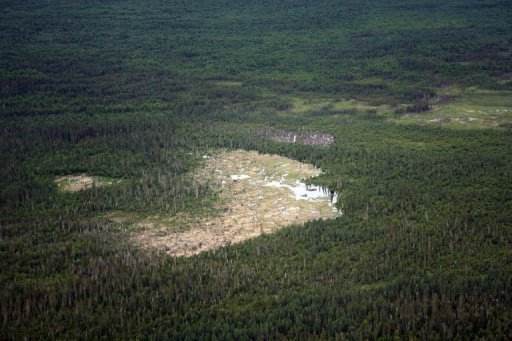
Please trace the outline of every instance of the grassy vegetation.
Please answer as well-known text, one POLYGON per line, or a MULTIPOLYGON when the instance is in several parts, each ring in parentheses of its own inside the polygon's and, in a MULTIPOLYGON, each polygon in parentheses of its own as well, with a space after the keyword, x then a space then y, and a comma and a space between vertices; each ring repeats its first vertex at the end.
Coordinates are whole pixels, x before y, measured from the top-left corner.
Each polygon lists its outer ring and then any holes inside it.
POLYGON ((485 128, 506 129, 510 130, 512 119, 512 91, 504 90, 486 90, 473 87, 467 88, 458 88, 440 89, 438 92, 441 99, 439 103, 434 104, 431 110, 417 114, 413 114, 400 117, 395 121, 402 123, 431 124, 443 126, 456 129, 481 129, 485 128))
POLYGON ((72 2, 4 1, 0 15, 0 224, 0 339, 44 338, 295 339, 318 338, 381 339, 402 338, 445 339, 462 338, 507 339, 512 332, 512 191, 511 78, 512 8, 507 1, 316 1, 132 1, 72 2), (119 211, 147 217, 215 214, 216 194, 192 177, 206 152, 217 148, 257 150, 319 165, 325 173, 314 182, 340 192, 341 219, 311 222, 188 258, 173 258, 159 252, 139 248, 128 240, 134 226, 114 218, 119 211), (292 132, 313 131, 334 135, 334 143, 326 147, 277 142, 260 134, 268 128, 292 132), (122 181, 72 193, 58 190, 55 177, 81 174, 122 181))

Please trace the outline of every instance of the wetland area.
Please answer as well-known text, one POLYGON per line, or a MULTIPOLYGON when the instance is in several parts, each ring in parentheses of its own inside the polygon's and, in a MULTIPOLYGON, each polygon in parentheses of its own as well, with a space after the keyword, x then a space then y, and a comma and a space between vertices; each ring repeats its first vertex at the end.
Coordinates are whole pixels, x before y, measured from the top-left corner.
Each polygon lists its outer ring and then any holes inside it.
POLYGON ((212 217, 199 218, 189 215, 181 215, 173 217, 160 216, 147 218, 136 223, 140 230, 134 234, 133 239, 143 247, 155 247, 175 256, 187 256, 239 242, 264 234, 273 232, 287 226, 302 224, 310 220, 335 218, 342 215, 336 206, 337 194, 321 187, 307 184, 303 180, 319 175, 321 170, 311 165, 277 155, 261 154, 254 151, 237 150, 216 152, 204 156, 204 166, 194 175, 200 181, 208 181, 221 200, 216 204, 218 213, 212 217))

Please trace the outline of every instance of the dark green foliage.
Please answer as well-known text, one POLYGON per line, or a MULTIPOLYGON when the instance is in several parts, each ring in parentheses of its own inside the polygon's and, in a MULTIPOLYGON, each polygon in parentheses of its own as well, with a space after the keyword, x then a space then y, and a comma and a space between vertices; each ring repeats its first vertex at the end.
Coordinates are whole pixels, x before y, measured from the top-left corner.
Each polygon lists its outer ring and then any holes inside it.
POLYGON ((453 130, 421 126, 393 125, 374 112, 351 109, 290 113, 285 95, 331 95, 388 104, 410 103, 405 112, 425 112, 438 87, 449 85, 508 88, 511 69, 512 8, 507 1, 234 1, 102 1, 4 2, 0 16, 0 86, 0 339, 46 338, 273 339, 341 338, 508 339, 512 332, 512 181, 512 136, 509 130, 453 130), (206 185, 190 179, 205 152, 213 148, 243 148, 284 155, 320 166, 326 173, 313 181, 340 192, 340 206, 345 215, 337 220, 312 222, 190 258, 175 258, 135 247, 129 240, 130 226, 109 223, 104 215, 116 210, 140 215, 194 213, 210 209, 217 198, 206 185), (331 133, 336 142, 328 148, 278 143, 260 136, 269 129, 331 133), (56 176, 83 173, 123 180, 111 186, 73 193, 59 193, 53 180, 56 176))

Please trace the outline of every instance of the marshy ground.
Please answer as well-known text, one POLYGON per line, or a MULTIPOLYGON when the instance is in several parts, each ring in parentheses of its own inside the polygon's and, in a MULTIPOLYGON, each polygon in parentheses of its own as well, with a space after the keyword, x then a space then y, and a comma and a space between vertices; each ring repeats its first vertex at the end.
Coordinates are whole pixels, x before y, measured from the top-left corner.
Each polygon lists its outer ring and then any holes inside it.
POLYGON ((451 99, 443 102, 432 104, 432 110, 427 112, 414 114, 408 114, 394 120, 399 123, 434 125, 457 129, 463 129, 510 128, 512 124, 512 92, 505 90, 488 90, 472 87, 465 89, 454 87, 444 89, 440 89, 438 94, 451 99))
POLYGON ((238 243, 265 233, 271 233, 285 226, 301 224, 311 220, 335 218, 341 215, 335 204, 337 199, 335 194, 315 186, 308 186, 300 180, 319 175, 321 171, 314 166, 276 155, 260 154, 253 151, 239 150, 235 151, 224 151, 204 156, 204 167, 194 175, 200 181, 208 181, 219 194, 220 201, 216 204, 218 215, 202 218, 187 215, 150 217, 136 222, 138 229, 133 236, 133 240, 143 247, 152 247, 160 249, 174 256, 188 256, 234 243, 238 243))

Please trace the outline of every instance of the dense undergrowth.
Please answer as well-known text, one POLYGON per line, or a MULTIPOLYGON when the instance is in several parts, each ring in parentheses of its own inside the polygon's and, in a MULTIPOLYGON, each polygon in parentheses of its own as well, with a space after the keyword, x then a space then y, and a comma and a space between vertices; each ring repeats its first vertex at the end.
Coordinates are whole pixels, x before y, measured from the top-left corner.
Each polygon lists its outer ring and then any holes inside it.
POLYGON ((276 1, 100 2, 5 2, 1 14, 1 36, 0 230, 0 338, 154 338, 185 339, 370 338, 469 338, 506 339, 512 334, 512 230, 512 136, 508 128, 472 130, 394 124, 370 110, 291 112, 287 95, 336 96, 392 106, 402 103, 420 107, 436 96, 440 87, 453 84, 510 91, 511 53, 511 9, 507 1, 408 1, 390 3, 377 1, 276 1), (283 155, 320 166, 326 173, 314 181, 340 192, 341 219, 312 222, 190 258, 175 258, 134 247, 127 237, 130 227, 109 222, 103 217, 114 210, 142 214, 194 212, 210 207, 216 198, 209 188, 192 180, 190 174, 206 151, 217 148, 241 148, 283 155), (327 148, 275 142, 260 136, 268 128, 299 132, 305 130, 333 134, 335 143, 327 148), (73 193, 59 192, 53 180, 56 176, 82 173, 124 179, 119 184, 73 193))

